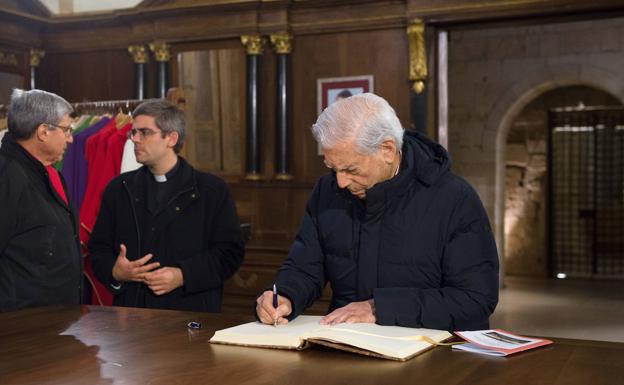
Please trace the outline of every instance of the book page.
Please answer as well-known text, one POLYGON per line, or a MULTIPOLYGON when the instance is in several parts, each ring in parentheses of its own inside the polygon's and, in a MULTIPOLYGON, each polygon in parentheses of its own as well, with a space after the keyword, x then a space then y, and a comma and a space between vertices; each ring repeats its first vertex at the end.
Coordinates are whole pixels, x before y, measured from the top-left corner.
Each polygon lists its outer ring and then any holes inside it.
POLYGON ((410 328, 394 326, 383 326, 375 324, 359 323, 357 324, 341 324, 320 328, 307 332, 304 337, 311 340, 319 339, 336 343, 340 343, 375 352, 382 355, 399 359, 405 359, 417 353, 433 346, 430 342, 424 341, 422 337, 427 337, 434 341, 439 342, 451 337, 452 335, 446 331, 418 328, 410 328))
POLYGON ((210 339, 210 342, 271 347, 298 348, 304 344, 303 335, 308 331, 323 327, 318 323, 322 317, 318 316, 306 316, 302 315, 285 325, 280 325, 276 327, 272 325, 263 324, 259 322, 252 322, 221 330, 217 331, 214 336, 210 339))
POLYGON ((460 350, 483 354, 494 356, 502 357, 508 355, 508 353, 503 352, 495 350, 485 348, 475 344, 469 343, 458 345, 453 345, 452 349, 456 350, 460 350))

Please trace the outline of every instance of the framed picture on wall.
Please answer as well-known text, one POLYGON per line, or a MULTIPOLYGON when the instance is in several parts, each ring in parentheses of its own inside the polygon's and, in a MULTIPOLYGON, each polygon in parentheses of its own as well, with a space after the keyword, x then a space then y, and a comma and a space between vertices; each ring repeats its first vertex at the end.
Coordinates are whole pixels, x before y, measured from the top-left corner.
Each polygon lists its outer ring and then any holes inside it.
POLYGON ((358 94, 368 92, 374 92, 374 80, 372 75, 365 75, 361 76, 342 77, 328 78, 321 78, 317 79, 317 100, 318 114, 320 115, 322 111, 335 101, 339 99, 358 94))
MULTIPOLYGON (((362 76, 339 77, 329 78, 321 78, 317 79, 317 104, 318 116, 327 107, 337 100, 343 99, 353 95, 368 92, 374 92, 374 79, 372 75, 364 75, 362 76)), ((318 154, 322 155, 321 147, 318 145, 318 154)))

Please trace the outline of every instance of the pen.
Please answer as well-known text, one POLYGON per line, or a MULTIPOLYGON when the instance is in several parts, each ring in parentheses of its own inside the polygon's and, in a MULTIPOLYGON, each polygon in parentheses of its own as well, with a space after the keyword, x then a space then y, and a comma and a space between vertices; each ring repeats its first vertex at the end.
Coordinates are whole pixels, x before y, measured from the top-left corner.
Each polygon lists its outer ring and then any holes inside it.
MULTIPOLYGON (((276 310, 278 306, 278 297, 276 285, 274 283, 273 288, 273 306, 276 310)), ((277 326, 277 318, 278 320, 277 313, 274 320, 274 326, 277 326)))

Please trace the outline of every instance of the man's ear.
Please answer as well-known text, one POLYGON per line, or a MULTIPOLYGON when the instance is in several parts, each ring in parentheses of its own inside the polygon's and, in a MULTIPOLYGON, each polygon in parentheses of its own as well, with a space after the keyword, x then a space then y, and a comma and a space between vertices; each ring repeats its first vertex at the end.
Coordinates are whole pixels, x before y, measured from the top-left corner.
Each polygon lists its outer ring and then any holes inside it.
POLYGON ((43 142, 47 142, 48 140, 49 134, 49 130, 47 130, 47 124, 43 123, 42 123, 37 126, 36 132, 35 130, 35 135, 39 141, 43 142))
POLYGON ((172 132, 168 134, 168 141, 167 145, 172 148, 178 143, 179 137, 179 133, 175 131, 172 131, 172 132))
POLYGON ((381 143, 380 148, 382 159, 389 164, 393 163, 398 152, 397 147, 393 139, 386 139, 381 143))

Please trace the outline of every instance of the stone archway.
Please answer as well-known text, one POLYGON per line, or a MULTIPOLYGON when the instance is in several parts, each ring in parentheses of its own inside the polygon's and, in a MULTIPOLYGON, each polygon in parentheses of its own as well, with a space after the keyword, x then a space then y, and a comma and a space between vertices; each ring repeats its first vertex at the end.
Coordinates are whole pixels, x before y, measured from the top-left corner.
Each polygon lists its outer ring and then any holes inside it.
POLYGON ((617 97, 620 101, 624 100, 624 81, 620 75, 594 66, 575 64, 550 65, 544 71, 534 72, 515 83, 497 102, 487 120, 485 129, 496 133, 495 153, 494 220, 494 230, 501 260, 501 281, 505 275, 504 257, 505 253, 504 246, 505 241, 504 232, 505 198, 504 190, 505 180, 505 168, 506 140, 514 120, 518 115, 530 102, 546 92, 563 86, 582 85, 592 87, 606 92, 617 97))

